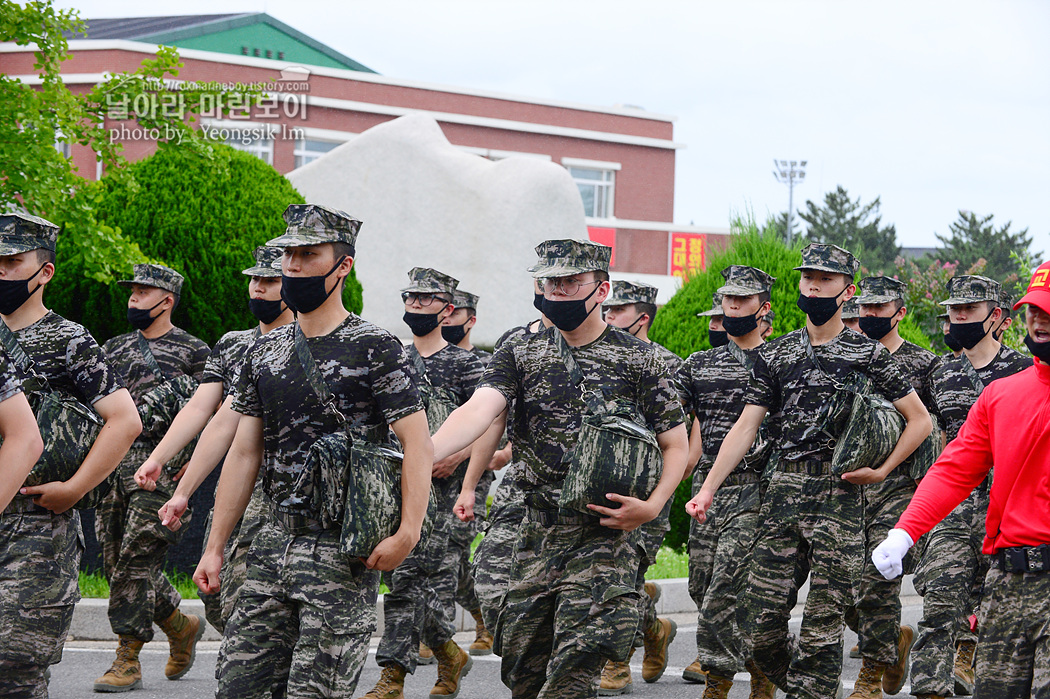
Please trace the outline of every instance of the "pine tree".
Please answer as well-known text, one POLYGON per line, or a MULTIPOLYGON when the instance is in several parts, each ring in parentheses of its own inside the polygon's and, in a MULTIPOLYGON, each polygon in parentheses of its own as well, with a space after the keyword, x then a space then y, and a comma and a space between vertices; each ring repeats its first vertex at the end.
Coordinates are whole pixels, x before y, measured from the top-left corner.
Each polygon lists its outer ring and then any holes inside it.
POLYGON ((959 219, 949 225, 950 236, 944 236, 934 233, 941 244, 937 254, 942 261, 958 261, 963 269, 970 267, 982 258, 987 262, 982 275, 1001 281, 1020 270, 1017 260, 1011 258, 1011 253, 1016 252, 1019 258, 1031 262, 1042 254, 1031 252, 1032 239, 1026 228, 1015 233, 1010 233, 1011 221, 999 228, 994 225, 992 214, 980 217, 969 211, 959 210, 959 219))
POLYGON ((867 204, 862 204, 860 198, 853 202, 845 189, 839 184, 835 191, 826 193, 823 206, 819 206, 809 199, 806 203, 806 211, 799 213, 799 217, 808 224, 807 237, 810 242, 835 244, 852 252, 871 274, 892 273, 895 261, 901 250, 897 244, 895 226, 891 224, 883 227, 881 223, 880 197, 867 204))

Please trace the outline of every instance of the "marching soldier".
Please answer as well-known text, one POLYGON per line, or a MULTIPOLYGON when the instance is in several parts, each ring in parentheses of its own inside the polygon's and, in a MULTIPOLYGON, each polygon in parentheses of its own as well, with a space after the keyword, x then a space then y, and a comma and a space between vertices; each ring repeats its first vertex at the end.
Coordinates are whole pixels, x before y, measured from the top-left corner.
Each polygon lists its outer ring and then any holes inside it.
POLYGON ((848 328, 856 332, 861 332, 859 321, 860 317, 859 308, 857 300, 852 298, 843 304, 842 318, 844 325, 848 328))
POLYGON ((485 366, 491 358, 492 354, 472 344, 470 337, 473 328, 478 320, 476 314, 478 299, 478 295, 457 289, 453 297, 453 312, 442 324, 442 336, 448 343, 469 351, 475 354, 485 366))
POLYGON ((727 334, 723 328, 722 322, 723 318, 722 299, 721 295, 715 292, 712 298, 712 307, 707 311, 697 313, 697 317, 709 317, 709 342, 712 348, 724 346, 729 342, 727 334))
POLYGON ((761 334, 761 338, 765 341, 769 339, 773 332, 773 323, 776 319, 775 313, 771 308, 768 313, 760 319, 761 334))
POLYGON ((962 345, 955 337, 951 335, 950 330, 951 325, 948 313, 938 314, 937 319, 942 322, 942 332, 944 336, 944 341, 950 352, 942 356, 942 359, 946 359, 958 358, 961 354, 963 349, 962 345))

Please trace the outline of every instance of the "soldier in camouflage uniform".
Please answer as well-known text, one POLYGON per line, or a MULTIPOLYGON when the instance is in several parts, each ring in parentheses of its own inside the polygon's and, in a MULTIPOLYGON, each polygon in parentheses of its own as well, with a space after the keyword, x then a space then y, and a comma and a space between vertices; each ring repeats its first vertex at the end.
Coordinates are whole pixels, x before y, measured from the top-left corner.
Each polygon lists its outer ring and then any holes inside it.
MULTIPOLYGON (((915 587, 923 597, 923 613, 912 654, 912 693, 917 696, 934 697, 972 693, 974 684, 973 661, 976 648, 976 637, 967 619, 979 606, 981 584, 988 569, 988 559, 981 554, 984 516, 988 508, 988 482, 989 478, 929 533, 916 573, 915 587)), ((931 391, 933 404, 950 442, 956 437, 971 407, 987 384, 994 380, 1017 373, 1030 366, 1030 359, 999 343, 991 331, 1001 321, 1000 284, 985 277, 974 275, 952 277, 948 285, 949 298, 942 303, 948 307, 952 334, 964 346, 960 358, 943 362, 933 373, 931 391)))
MULTIPOLYGON (((908 677, 908 662, 915 631, 909 626, 901 626, 900 580, 887 581, 875 568, 870 558, 871 551, 881 542, 903 512, 915 491, 915 481, 907 462, 881 482, 864 486, 865 545, 866 549, 857 602, 846 612, 847 625, 859 634, 859 654, 864 661, 850 699, 881 698, 884 690, 889 695, 897 694, 908 677)), ((892 355, 928 410, 932 408, 930 396, 931 375, 938 363, 937 355, 900 338, 898 325, 907 313, 904 303, 906 283, 880 275, 861 280, 860 294, 856 299, 860 309, 860 329, 867 336, 880 342, 892 355)))
MULTIPOLYGON (((662 676, 667 664, 667 649, 677 633, 677 625, 673 620, 657 618, 655 603, 662 591, 656 582, 645 582, 645 574, 650 566, 655 565, 657 555, 669 525, 669 520, 664 514, 660 517, 639 527, 634 533, 641 551, 637 585, 642 604, 641 611, 642 619, 634 646, 645 646, 642 675, 646 682, 655 682, 662 676)), ((606 323, 631 334, 649 345, 665 363, 673 376, 682 364, 682 358, 648 338, 648 332, 657 312, 656 302, 657 288, 650 285, 617 280, 611 282, 611 293, 602 306, 606 323)), ((603 669, 599 689, 599 696, 613 696, 633 691, 629 660, 622 662, 608 661, 603 669)))
POLYGON ((1003 337, 1008 328, 1012 325, 1013 321, 1012 315, 1013 311, 1013 297, 1004 288, 1000 288, 999 305, 1002 311, 1002 318, 999 323, 993 328, 992 333, 998 341, 1002 342, 1003 337))
POLYGON ((724 346, 729 342, 727 334, 723 328, 722 323, 724 313, 722 307, 722 296, 716 292, 712 295, 712 307, 707 311, 697 313, 697 317, 706 317, 710 319, 708 332, 709 336, 709 342, 712 348, 724 346))
MULTIPOLYGON (((706 680, 713 696, 726 696, 736 673, 746 669, 751 673, 752 697, 772 697, 773 686, 752 662, 739 615, 744 611, 743 596, 751 550, 757 533, 762 475, 770 444, 761 436, 753 449, 723 485, 704 523, 691 522, 689 549, 689 590, 699 610, 697 633, 697 660, 684 670, 683 678, 691 682, 706 680)), ((733 265, 722 270, 726 285, 718 289, 725 314, 722 322, 730 338, 729 345, 691 354, 677 374, 686 408, 697 419, 703 454, 693 480, 698 487, 707 475, 721 443, 743 409, 743 398, 759 353, 763 352, 761 321, 770 311, 770 293, 774 278, 753 267, 733 265)))
MULTIPOLYGON (((182 598, 163 574, 162 567, 168 547, 178 542, 180 535, 160 525, 156 513, 175 490, 171 473, 162 473, 153 490, 144 490, 135 480, 135 474, 162 437, 168 425, 143 430, 115 471, 113 488, 97 509, 97 533, 103 554, 104 572, 110 585, 109 616, 111 627, 117 636, 145 643, 153 639, 153 623, 157 623, 169 638, 170 656, 164 672, 168 679, 179 679, 192 667, 195 646, 204 630, 204 620, 196 615, 187 617, 177 608, 182 598)), ((205 343, 171 323, 171 315, 178 302, 184 279, 177 271, 159 264, 135 264, 133 279, 117 282, 132 287, 127 316, 135 331, 107 340, 103 349, 118 375, 123 379, 141 411, 144 397, 151 391, 182 375, 199 380, 210 349, 205 343), (142 346, 146 346, 163 375, 159 376, 142 346)), ((129 666, 121 645, 114 665, 95 682, 96 691, 124 691, 142 680, 137 661, 129 666)))
POLYGON ((531 270, 534 277, 544 279, 544 314, 557 326, 500 347, 470 401, 453 413, 435 436, 435 458, 444 458, 475 441, 513 403, 516 423, 528 427, 528 432, 512 431, 515 453, 522 461, 521 486, 525 495, 526 515, 516 544, 511 579, 496 629, 496 651, 503 656, 502 678, 514 697, 595 697, 598 676, 606 659, 623 660, 628 656, 640 616, 636 584, 638 548, 630 532, 658 516, 684 474, 687 440, 679 397, 666 366, 646 344, 606 325, 597 310, 608 294, 609 248, 584 241, 554 239, 536 248, 541 260, 531 270), (661 479, 647 501, 611 493, 607 498, 619 508, 590 504, 591 515, 557 507, 567 468, 564 458, 575 445, 587 409, 581 390, 573 382, 562 351, 571 354, 590 390, 600 390, 606 400, 629 401, 659 442, 664 459, 661 479))
POLYGON ((214 593, 219 587, 225 544, 249 502, 259 469, 269 514, 252 545, 247 575, 234 612, 226 627, 220 657, 218 697, 318 696, 351 697, 367 654, 369 637, 376 626, 376 604, 380 573, 400 564, 418 540, 429 491, 430 447, 425 415, 404 348, 394 336, 344 309, 341 290, 351 269, 360 222, 339 211, 315 205, 291 205, 286 211, 287 233, 267 244, 284 248, 282 294, 299 319, 260 338, 248 352, 234 395, 233 409, 242 415, 217 488, 215 516, 208 542, 194 578, 203 591, 214 593), (364 560, 345 556, 340 549, 340 527, 321 523, 320 504, 312 494, 317 462, 307 459, 313 444, 320 438, 348 430, 352 439, 386 444, 391 428, 404 448, 403 475, 404 492, 400 527, 364 560), (328 408, 314 391, 299 351, 308 352, 333 400, 328 408))
MULTIPOLYGON (((192 448, 193 457, 172 477, 178 484, 172 497, 159 511, 161 522, 174 532, 179 529, 190 498, 221 460, 232 442, 240 414, 233 412, 231 395, 247 352, 259 337, 292 321, 292 312, 281 299, 280 248, 260 246, 253 253, 255 265, 241 272, 249 277, 249 308, 259 321, 255 328, 225 333, 215 345, 205 365, 201 382, 193 397, 179 413, 161 441, 136 473, 136 481, 144 490, 154 490, 165 466, 183 450, 192 448), (195 447, 189 446, 200 434, 200 440, 195 447)), ((223 585, 218 596, 201 593, 207 620, 221 633, 231 613, 246 571, 246 560, 251 541, 261 524, 264 502, 261 489, 256 489, 244 519, 231 539, 224 556, 223 585)), ((209 511, 206 532, 210 529, 212 515, 209 511)))
POLYGON ((942 332, 944 336, 944 341, 949 350, 949 352, 942 356, 942 359, 947 360, 960 357, 962 350, 962 344, 950 334, 950 322, 948 313, 944 313, 937 316, 937 319, 942 322, 942 332))
POLYGON ((761 339, 766 340, 773 334, 773 323, 776 318, 775 312, 771 309, 767 314, 760 319, 761 333, 761 339))
MULTIPOLYGON (((469 556, 470 535, 453 537, 453 506, 462 482, 464 453, 452 459, 434 460, 433 481, 438 510, 432 514, 435 529, 390 576, 384 603, 384 631, 375 659, 384 670, 376 686, 365 695, 368 699, 401 696, 406 673, 414 673, 421 640, 438 661, 438 681, 430 695, 435 696, 456 695, 461 678, 472 666, 469 655, 453 641, 456 597, 462 555, 469 556)), ((483 370, 479 359, 470 352, 448 343, 442 336, 441 323, 455 310, 451 302, 459 281, 435 269, 416 267, 409 271, 410 285, 401 291, 405 307, 404 320, 413 333, 413 342, 407 349, 415 380, 427 406, 429 421, 437 408, 435 401, 450 401, 459 406, 468 399, 483 370)))
POLYGON ((755 661, 764 674, 793 697, 834 698, 841 670, 843 617, 861 568, 863 507, 861 484, 881 481, 909 455, 930 432, 930 418, 917 395, 887 351, 877 342, 844 328, 841 319, 842 303, 854 295, 853 279, 860 264, 851 253, 834 245, 812 244, 803 249, 798 305, 807 315, 806 328, 785 335, 756 361, 754 374, 743 400, 745 408, 723 441, 710 472, 696 497, 687 504, 687 512, 703 523, 719 486, 741 461, 752 445, 768 411, 777 419, 781 454, 761 508, 760 519, 768 525, 761 529, 753 551, 748 586, 747 626, 755 661), (832 471, 832 454, 838 437, 827 418, 841 384, 852 373, 861 371, 904 416, 908 424, 893 450, 879 469, 861 468, 839 476, 832 471), (799 637, 794 639, 787 628, 802 569, 813 573, 799 637))
POLYGON ((844 325, 855 332, 861 332, 859 323, 860 315, 858 303, 854 297, 843 304, 842 318, 844 325))
MULTIPOLYGON (((73 477, 60 481, 60 474, 41 473, 44 483, 22 488, 5 506, 0 522, 0 694, 6 697, 47 697, 44 675, 48 665, 60 662, 75 603, 79 601, 78 574, 84 544, 79 513, 72 507, 111 473, 142 427, 133 401, 90 333, 82 326, 53 313, 44 306, 43 291, 55 274, 58 226, 36 217, 16 213, 0 216, 0 318, 33 367, 28 371, 16 366, 14 370, 28 400, 37 406, 47 393, 55 391, 93 408, 107 424, 73 477)), ((23 451, 25 457, 41 455, 35 420, 17 434, 6 433, 1 454, 23 451)), ((21 401, 12 398, 17 386, 4 371, 1 411, 11 418, 10 407, 21 401)), ((22 485, 24 479, 5 472, 4 490, 22 485)))

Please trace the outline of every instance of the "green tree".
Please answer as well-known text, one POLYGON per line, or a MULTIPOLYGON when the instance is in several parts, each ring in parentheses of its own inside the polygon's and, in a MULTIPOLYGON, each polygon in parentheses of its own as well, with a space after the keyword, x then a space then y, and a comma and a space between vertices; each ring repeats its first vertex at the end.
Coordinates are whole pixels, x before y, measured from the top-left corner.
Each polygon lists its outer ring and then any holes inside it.
POLYGON ((798 213, 799 217, 808 224, 807 237, 810 242, 835 244, 852 252, 861 262, 863 266, 874 274, 891 271, 901 248, 897 244, 894 224, 883 226, 880 210, 880 197, 867 204, 862 204, 859 196, 856 201, 851 200, 845 188, 839 185, 836 190, 825 195, 823 206, 819 206, 810 200, 806 200, 806 211, 798 213))
POLYGON ((980 217, 971 212, 960 210, 958 219, 949 225, 949 235, 935 234, 941 245, 936 255, 939 259, 955 261, 963 268, 971 267, 981 259, 985 260, 984 275, 1002 282, 1012 274, 1019 274, 1022 266, 1019 261, 1031 268, 1041 253, 1032 254, 1031 247, 1033 241, 1026 228, 1016 232, 1010 233, 1011 221, 998 228, 993 223, 994 214, 980 217))
MULTIPOLYGON (((787 240, 787 224, 788 212, 781 212, 774 217, 771 221, 767 221, 767 226, 772 225, 779 236, 785 241, 787 240)), ((800 220, 797 214, 792 217, 791 226, 792 240, 796 240, 801 237, 799 220, 800 220)))

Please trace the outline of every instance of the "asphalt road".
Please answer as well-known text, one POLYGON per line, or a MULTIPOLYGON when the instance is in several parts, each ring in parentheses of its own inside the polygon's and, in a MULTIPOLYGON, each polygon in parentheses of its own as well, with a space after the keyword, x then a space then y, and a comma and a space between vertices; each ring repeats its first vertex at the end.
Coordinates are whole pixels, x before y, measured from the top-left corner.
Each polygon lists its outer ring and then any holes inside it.
MULTIPOLYGON (((144 676, 144 688, 127 695, 139 699, 195 699, 213 696, 216 685, 213 674, 218 642, 200 643, 195 665, 184 678, 176 682, 167 681, 162 674, 167 655, 167 641, 159 640, 146 645, 141 654, 144 676)), ((66 643, 63 661, 52 669, 50 692, 51 699, 72 699, 95 696, 92 691, 93 681, 107 669, 114 656, 114 645, 106 642, 81 641, 66 643)), ((669 667, 658 683, 646 684, 641 679, 641 654, 637 653, 633 661, 634 687, 633 696, 666 699, 695 699, 702 694, 703 686, 685 683, 681 678, 681 671, 695 659, 695 615, 678 614, 671 616, 679 625, 677 636, 671 646, 669 667)), ((474 657, 473 668, 463 682, 460 697, 464 699, 508 699, 511 693, 500 681, 498 656, 474 657)), ((406 681, 406 695, 409 699, 426 698, 436 679, 436 665, 420 666, 406 681)), ((358 686, 358 697, 368 691, 378 679, 380 671, 373 658, 378 639, 373 639, 372 647, 358 686)), ((843 686, 848 694, 859 671, 861 661, 848 658, 844 652, 843 686)), ((903 620, 914 627, 921 615, 921 598, 905 598, 903 620)), ((731 699, 744 699, 749 693, 747 674, 740 674, 730 695, 731 699)), ((465 647, 473 640, 473 633, 460 633, 455 640, 465 647)), ((847 629, 844 649, 848 649, 857 639, 847 629)), ((792 618, 791 627, 797 633, 799 620, 797 615, 792 618)), ((899 697, 908 697, 910 687, 906 684, 899 697)))

